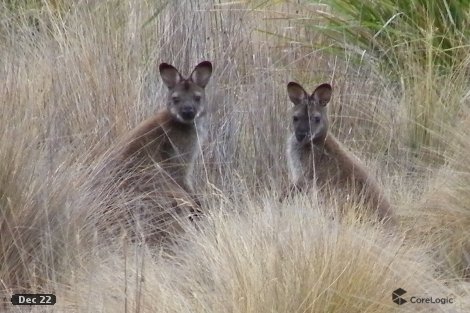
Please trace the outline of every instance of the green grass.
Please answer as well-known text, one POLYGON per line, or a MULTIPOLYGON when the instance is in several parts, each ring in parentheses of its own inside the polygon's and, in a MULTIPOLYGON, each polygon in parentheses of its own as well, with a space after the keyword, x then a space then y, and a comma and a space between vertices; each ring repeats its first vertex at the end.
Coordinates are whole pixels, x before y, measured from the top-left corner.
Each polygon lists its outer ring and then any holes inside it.
MULTIPOLYGON (((469 63, 468 50, 469 45, 468 26, 470 19, 468 1, 396 1, 392 0, 376 1, 332 0, 330 1, 308 1, 298 6, 296 13, 283 13, 281 18, 303 30, 295 40, 284 30, 273 31, 263 27, 263 31, 279 36, 289 42, 299 42, 304 48, 304 52, 322 50, 340 58, 346 57, 349 61, 355 63, 354 67, 372 67, 393 91, 400 96, 400 109, 408 118, 399 135, 420 159, 429 159, 430 164, 439 159, 446 148, 446 125, 455 123, 464 92, 448 92, 464 85, 467 80, 464 68, 469 63)), ((306 77, 311 77, 316 74, 305 72, 306 77)))
POLYGON ((343 0, 332 0, 326 2, 331 5, 333 14, 328 17, 328 26, 336 40, 342 42, 346 41, 355 47, 362 49, 385 65, 399 72, 410 70, 406 65, 412 56, 415 61, 424 68, 428 67, 429 62, 440 71, 447 72, 463 62, 467 58, 468 40, 468 31, 470 2, 463 0, 428 1, 418 0, 409 1, 393 0, 369 1, 343 0))
POLYGON ((458 105, 458 99, 445 98, 446 103, 441 102, 441 86, 447 82, 449 78, 461 72, 461 67, 468 63, 469 35, 468 31, 470 2, 466 1, 386 1, 351 1, 333 0, 328 2, 335 13, 328 15, 328 31, 339 44, 345 47, 351 46, 373 58, 378 66, 386 73, 390 73, 391 79, 401 83, 403 92, 415 93, 414 86, 420 83, 419 90, 424 91, 416 101, 422 103, 410 105, 409 112, 412 125, 409 134, 411 147, 416 148, 419 144, 437 148, 441 147, 432 132, 442 133, 441 124, 455 123, 454 114, 458 105), (442 105, 446 107, 445 111, 441 110, 442 105))
POLYGON ((410 105, 408 111, 411 123, 409 135, 410 146, 416 149, 421 145, 437 149, 441 148, 441 142, 433 133, 442 133, 442 118, 447 123, 453 123, 459 100, 445 98, 445 103, 442 103, 441 86, 461 72, 461 68, 468 63, 468 49, 470 45, 468 29, 470 22, 470 3, 466 1, 403 1, 389 0, 377 1, 333 0, 326 2, 332 6, 332 13, 324 15, 328 21, 325 30, 340 47, 347 49, 351 47, 367 57, 371 57, 384 74, 390 75, 392 80, 401 84, 402 91, 416 94, 415 85, 422 92, 416 102, 410 105), (440 109, 445 106, 445 110, 440 109))

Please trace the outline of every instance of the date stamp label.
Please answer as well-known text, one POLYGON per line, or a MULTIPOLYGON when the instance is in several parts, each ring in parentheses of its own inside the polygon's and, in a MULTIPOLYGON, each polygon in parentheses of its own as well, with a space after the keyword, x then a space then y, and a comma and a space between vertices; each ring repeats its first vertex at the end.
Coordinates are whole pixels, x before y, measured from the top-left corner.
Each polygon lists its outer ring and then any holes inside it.
POLYGON ((14 294, 11 298, 11 303, 14 305, 54 305, 56 302, 56 296, 53 294, 14 294))

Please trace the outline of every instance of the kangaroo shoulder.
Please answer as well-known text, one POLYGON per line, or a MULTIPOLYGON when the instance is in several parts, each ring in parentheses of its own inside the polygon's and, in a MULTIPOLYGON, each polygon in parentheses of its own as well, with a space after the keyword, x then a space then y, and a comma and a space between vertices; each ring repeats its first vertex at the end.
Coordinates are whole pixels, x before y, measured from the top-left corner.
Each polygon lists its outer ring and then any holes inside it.
POLYGON ((369 175, 362 161, 352 152, 348 149, 337 139, 333 135, 329 134, 325 140, 325 144, 327 152, 333 157, 341 168, 343 174, 350 176, 354 176, 355 179, 360 180, 367 180, 369 175))
POLYGON ((135 153, 148 143, 158 141, 163 142, 166 136, 167 130, 171 122, 171 118, 167 110, 163 109, 153 116, 143 121, 126 135, 124 136, 119 145, 122 150, 121 154, 123 157, 127 157, 135 153))

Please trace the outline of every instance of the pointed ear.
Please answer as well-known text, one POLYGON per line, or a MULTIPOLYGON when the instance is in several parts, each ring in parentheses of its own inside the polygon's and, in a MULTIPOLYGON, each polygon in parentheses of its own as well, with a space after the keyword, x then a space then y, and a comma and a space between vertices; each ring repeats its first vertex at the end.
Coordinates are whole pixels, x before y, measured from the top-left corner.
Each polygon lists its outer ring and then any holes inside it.
POLYGON ((182 77, 176 68, 175 69, 172 65, 165 63, 161 63, 159 67, 160 74, 165 85, 170 89, 175 87, 182 79, 182 77))
POLYGON ((308 95, 301 85, 297 83, 293 82, 289 82, 287 86, 287 90, 290 100, 296 105, 301 103, 304 99, 308 97, 308 95))
POLYGON ((325 83, 318 86, 313 93, 312 96, 316 102, 323 106, 326 106, 329 102, 331 98, 332 92, 332 88, 330 84, 325 83))
POLYGON ((203 61, 197 65, 191 74, 189 79, 197 85, 201 87, 201 88, 205 88, 205 87, 209 81, 210 78, 212 73, 212 66, 211 62, 207 61, 203 61))

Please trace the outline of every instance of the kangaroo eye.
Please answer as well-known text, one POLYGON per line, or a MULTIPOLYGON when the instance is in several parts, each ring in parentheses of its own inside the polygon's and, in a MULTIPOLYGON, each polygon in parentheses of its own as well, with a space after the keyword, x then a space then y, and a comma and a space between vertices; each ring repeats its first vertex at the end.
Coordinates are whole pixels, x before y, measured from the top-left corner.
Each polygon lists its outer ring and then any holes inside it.
POLYGON ((178 97, 173 97, 172 100, 174 104, 178 104, 180 102, 180 98, 178 97))
POLYGON ((201 98, 201 96, 197 95, 195 97, 194 95, 194 99, 196 102, 200 102, 201 98))
POLYGON ((297 116, 294 116, 293 118, 293 122, 297 122, 299 120, 297 116))
POLYGON ((316 122, 314 123, 319 123, 321 121, 321 117, 319 116, 315 116, 314 121, 316 122))

